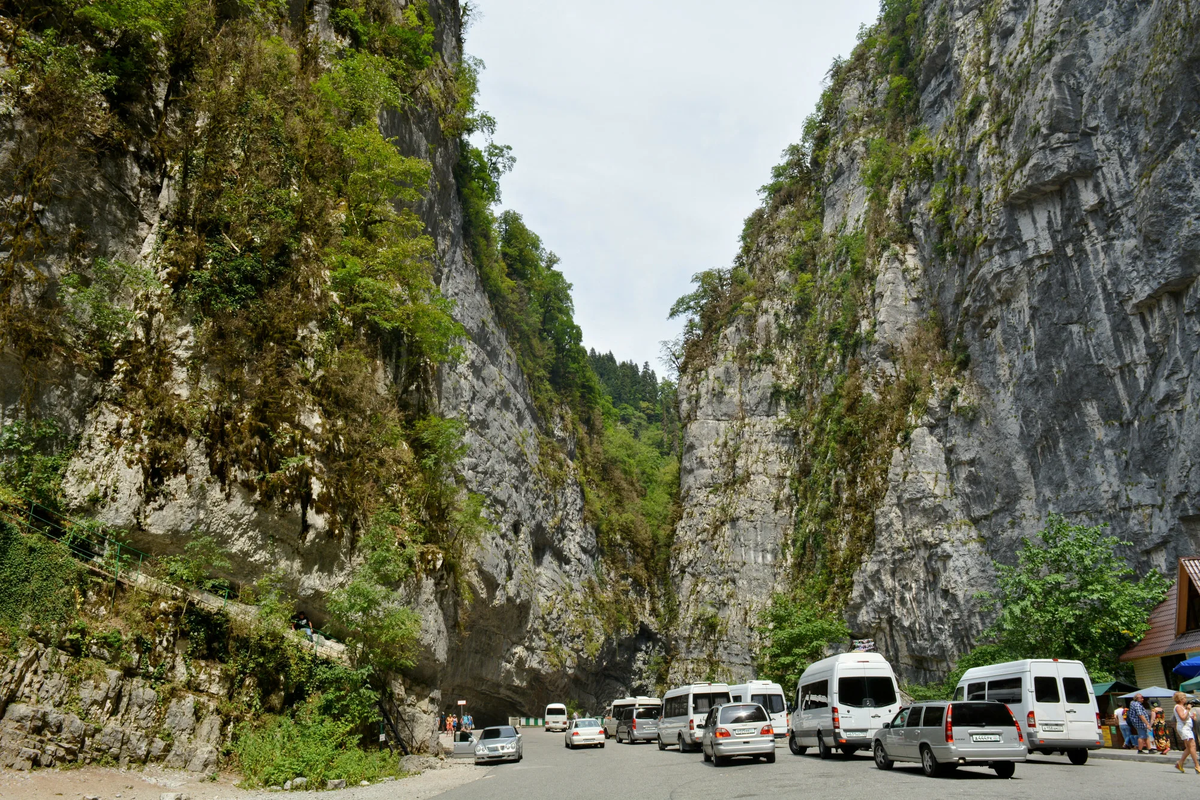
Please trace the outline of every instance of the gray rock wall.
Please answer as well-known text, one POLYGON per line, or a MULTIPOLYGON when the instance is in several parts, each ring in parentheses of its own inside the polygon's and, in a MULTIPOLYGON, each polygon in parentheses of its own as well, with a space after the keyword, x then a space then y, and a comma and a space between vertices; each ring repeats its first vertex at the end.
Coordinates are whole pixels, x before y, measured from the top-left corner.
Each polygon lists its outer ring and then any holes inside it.
MULTIPOLYGON (((1200 16, 1185 2, 1122 3, 1087 0, 977 2, 924 3, 925 33, 917 122, 963 171, 953 235, 977 244, 946 253, 944 225, 930 212, 935 180, 893 187, 886 212, 911 230, 911 241, 900 241, 907 269, 875 264, 875 290, 862 325, 876 339, 859 353, 867 375, 878 382, 890 375, 887 341, 901 341, 916 319, 937 311, 949 342, 960 341, 971 361, 958 385, 937 387, 926 409, 911 418, 912 436, 893 451, 883 498, 875 512, 875 548, 857 573, 846 615, 856 636, 872 637, 909 678, 933 679, 973 642, 990 620, 975 594, 993 587, 992 559, 1010 563, 1019 537, 1034 534, 1051 511, 1085 522, 1104 522, 1131 545, 1126 555, 1142 570, 1168 567, 1200 546, 1200 472, 1194 463, 1200 429, 1194 377, 1200 367, 1197 238, 1200 191, 1200 16)), ((786 546, 793 519, 771 482, 749 483, 737 494, 737 507, 764 510, 766 538, 744 532, 740 519, 711 522, 722 490, 695 455, 684 462, 685 511, 677 539, 695 543, 702 556, 681 559, 681 586, 713 574, 740 574, 714 544, 727 537, 770 553, 786 546)), ((824 178, 825 231, 852 230, 867 220, 869 199, 861 180, 869 135, 855 129, 856 112, 884 100, 878 66, 857 74, 842 94, 842 117, 824 178)), ((687 411, 686 452, 713 453, 725 436, 730 407, 752 406, 780 367, 747 368, 715 392, 713 377, 734 370, 739 323, 722 338, 717 365, 685 376, 680 405, 687 411)), ((755 454, 742 469, 770 471, 788 459, 775 426, 744 427, 739 452, 755 454)), ((741 605, 719 613, 737 628, 742 609, 765 602, 783 570, 740 586, 741 605)), ((748 663, 748 644, 729 641, 731 662, 748 663)), ((690 608, 684 631, 700 614, 690 608)))

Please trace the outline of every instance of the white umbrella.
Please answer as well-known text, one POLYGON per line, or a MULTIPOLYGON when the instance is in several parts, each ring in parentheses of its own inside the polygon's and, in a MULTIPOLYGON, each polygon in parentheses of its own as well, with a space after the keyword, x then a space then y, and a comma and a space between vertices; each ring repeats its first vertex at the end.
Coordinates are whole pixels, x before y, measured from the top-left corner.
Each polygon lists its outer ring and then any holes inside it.
POLYGON ((1140 694, 1147 699, 1154 699, 1173 698, 1175 691, 1157 686, 1153 686, 1123 695, 1121 695, 1121 699, 1131 699, 1140 694))

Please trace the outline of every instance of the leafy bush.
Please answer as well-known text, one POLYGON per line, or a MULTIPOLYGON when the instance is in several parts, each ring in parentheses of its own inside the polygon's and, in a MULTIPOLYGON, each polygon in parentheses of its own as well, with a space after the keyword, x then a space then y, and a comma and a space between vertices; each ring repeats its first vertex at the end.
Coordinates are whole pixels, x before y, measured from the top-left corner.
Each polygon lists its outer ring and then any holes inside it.
POLYGON ((11 635, 40 634, 54 642, 77 616, 76 599, 86 571, 63 545, 36 535, 19 533, 13 525, 0 522, 0 587, 0 627, 11 635))
POLYGON ((839 615, 805 599, 775 594, 771 603, 760 615, 756 631, 763 642, 756 659, 757 675, 775 681, 784 687, 794 686, 805 669, 812 663, 824 657, 829 645, 847 642, 851 633, 839 615))
POLYGON ((161 560, 162 568, 168 581, 179 586, 207 590, 219 590, 228 586, 225 582, 214 577, 214 573, 230 568, 229 551, 219 545, 211 535, 202 534, 194 536, 185 546, 182 554, 166 557, 161 560))
POLYGON ((354 726, 323 712, 319 697, 307 701, 294 716, 268 717, 264 723, 256 726, 246 723, 239 728, 231 748, 249 786, 280 785, 296 777, 306 777, 311 785, 322 786, 327 779, 343 779, 352 784, 365 780, 372 781, 388 775, 401 775, 397 759, 387 750, 367 750, 360 746, 360 735, 353 730, 354 726))

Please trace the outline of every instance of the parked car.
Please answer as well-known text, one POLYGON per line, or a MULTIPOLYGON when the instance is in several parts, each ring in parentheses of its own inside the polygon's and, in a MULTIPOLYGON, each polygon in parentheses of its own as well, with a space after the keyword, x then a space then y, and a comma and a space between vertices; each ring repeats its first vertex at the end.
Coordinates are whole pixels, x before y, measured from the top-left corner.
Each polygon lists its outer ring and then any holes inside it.
POLYGON ((704 721, 712 708, 730 702, 729 686, 722 683, 697 683, 671 689, 663 698, 663 709, 658 728, 657 739, 659 749, 663 750, 677 744, 681 752, 698 749, 704 721))
POLYGON ((879 769, 890 770, 896 761, 919 762, 926 776, 934 777, 961 766, 976 765, 991 767, 1001 779, 1014 775, 1015 764, 1026 760, 1025 740, 1020 727, 1007 705, 994 702, 979 702, 939 701, 916 704, 902 709, 875 734, 873 745, 874 760, 879 769))
POLYGON ((592 718, 583 718, 570 721, 564 735, 564 745, 569 749, 582 746, 597 746, 603 749, 607 737, 603 727, 598 719, 592 718))
POLYGON ((875 733, 900 710, 899 694, 893 670, 888 662, 878 653, 849 653, 832 656, 817 662, 806 669, 797 683, 795 705, 791 718, 789 746, 793 754, 802 755, 815 745, 821 758, 828 758, 836 747, 845 755, 851 755, 860 749, 871 748, 875 733))
POLYGON ((607 736, 615 736, 617 724, 622 711, 627 707, 642 708, 652 708, 661 714, 662 702, 659 698, 644 696, 631 696, 616 700, 605 710, 603 722, 607 736))
POLYGON ((730 703, 712 709, 706 717, 701 738, 701 745, 704 761, 713 761, 716 766, 724 766, 732 757, 744 757, 763 758, 769 763, 775 762, 775 733, 768 714, 761 705, 750 703, 730 703))
POLYGON ((454 734, 453 749, 453 757, 473 757, 475 752, 476 741, 470 731, 459 731, 454 734))
POLYGON ((496 726, 483 729, 480 733, 474 749, 476 765, 499 761, 509 761, 520 762, 523 757, 522 736, 513 726, 496 726))
POLYGON ((777 683, 761 680, 754 680, 745 684, 731 685, 729 689, 732 702, 749 702, 761 705, 771 718, 776 738, 783 738, 787 736, 789 725, 784 689, 777 683))
POLYGON ((621 742, 623 737, 625 742, 632 743, 639 741, 652 741, 657 739, 660 708, 652 707, 642 707, 632 708, 628 707, 622 710, 617 726, 615 736, 617 742, 621 742))
POLYGON ((1031 752, 1065 752, 1074 765, 1086 764, 1089 751, 1102 748, 1101 723, 1098 706, 1086 668, 1080 661, 1051 659, 1028 659, 968 669, 955 689, 954 700, 998 701, 1008 705, 1023 729, 1027 749, 1031 752))
POLYGON ((561 704, 549 704, 546 708, 544 714, 544 729, 546 732, 553 731, 565 731, 569 720, 568 713, 565 705, 561 704))

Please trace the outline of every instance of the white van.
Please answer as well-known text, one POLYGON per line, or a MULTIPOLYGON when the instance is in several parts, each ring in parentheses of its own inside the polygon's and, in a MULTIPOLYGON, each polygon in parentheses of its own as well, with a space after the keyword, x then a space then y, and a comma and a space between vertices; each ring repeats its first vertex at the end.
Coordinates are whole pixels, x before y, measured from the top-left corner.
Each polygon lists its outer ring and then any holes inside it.
POLYGON ((754 680, 745 684, 731 685, 729 689, 732 703, 747 702, 760 704, 770 717, 777 739, 786 737, 789 722, 784 691, 780 685, 771 681, 754 680))
POLYGON ((1080 661, 1051 659, 1028 659, 974 668, 966 671, 956 687, 954 699, 998 701, 1007 704, 1021 726, 1030 752, 1065 752, 1073 764, 1086 764, 1088 751, 1102 748, 1099 711, 1086 668, 1080 661))
POLYGON ((663 750, 676 744, 682 752, 699 749, 703 731, 702 724, 710 709, 716 706, 731 702, 731 698, 728 685, 723 683, 697 683, 672 689, 664 695, 662 703, 662 716, 659 723, 657 740, 659 749, 663 750))
POLYGON ((602 721, 606 739, 615 736, 617 723, 622 710, 627 707, 642 708, 656 708, 661 710, 662 700, 658 698, 645 696, 629 696, 615 701, 605 709, 602 721))
POLYGON ((565 705, 561 704, 550 704, 545 708, 544 719, 544 730, 548 732, 551 731, 565 731, 568 726, 568 713, 565 705))
POLYGON ((833 656, 817 662, 806 669, 797 683, 794 711, 791 716, 791 729, 788 737, 789 747, 794 754, 803 755, 809 747, 817 747, 820 758, 828 758, 836 747, 848 756, 860 749, 869 749, 877 731, 897 714, 901 705, 894 673, 889 663, 878 653, 848 653, 833 656))

